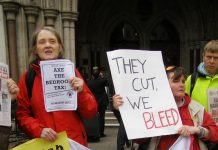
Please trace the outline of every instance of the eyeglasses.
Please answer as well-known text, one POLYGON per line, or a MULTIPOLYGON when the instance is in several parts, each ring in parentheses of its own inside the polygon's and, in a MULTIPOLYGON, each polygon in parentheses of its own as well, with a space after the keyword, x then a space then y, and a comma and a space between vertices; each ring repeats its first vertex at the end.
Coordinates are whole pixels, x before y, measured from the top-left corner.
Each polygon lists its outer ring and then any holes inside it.
POLYGON ((175 70, 177 67, 175 66, 169 66, 165 68, 167 69, 166 70, 167 72, 175 70))

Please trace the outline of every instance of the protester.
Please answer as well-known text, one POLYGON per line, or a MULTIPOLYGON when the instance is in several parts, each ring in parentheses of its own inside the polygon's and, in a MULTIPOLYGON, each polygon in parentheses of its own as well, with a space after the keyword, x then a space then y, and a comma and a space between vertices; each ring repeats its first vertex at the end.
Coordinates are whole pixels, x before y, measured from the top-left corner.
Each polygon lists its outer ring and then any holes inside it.
POLYGON ((208 93, 207 95, 208 89, 214 88, 218 88, 218 40, 212 40, 205 45, 203 55, 203 62, 199 64, 198 68, 197 69, 197 73, 193 78, 197 77, 195 80, 194 87, 192 87, 191 86, 191 75, 187 78, 186 83, 186 93, 187 93, 192 96, 190 97, 195 100, 201 104, 205 107, 206 111, 208 111, 208 93), (191 92, 191 87, 192 89, 192 91, 191 92))
MULTIPOLYGON (((145 144, 149 142, 148 150, 165 150, 170 148, 178 138, 179 136, 186 137, 190 137, 191 143, 188 149, 199 150, 207 150, 206 146, 204 142, 207 141, 214 142, 218 142, 218 127, 215 122, 207 112, 205 111, 203 106, 196 102, 190 99, 190 98, 185 92, 185 84, 186 74, 184 68, 180 67, 171 66, 166 68, 167 75, 172 92, 180 114, 183 125, 178 131, 178 134, 162 136, 150 138, 140 139, 135 139, 134 141, 141 144, 143 143, 145 144)), ((114 107, 118 109, 124 102, 119 94, 113 95, 113 101, 114 107)))
POLYGON ((100 137, 104 137, 106 136, 104 132, 105 126, 105 112, 107 108, 107 106, 109 102, 107 94, 105 89, 109 84, 109 83, 108 79, 105 78, 103 72, 102 74, 97 66, 94 66, 92 72, 92 77, 88 82, 87 84, 90 89, 94 95, 96 99, 98 104, 99 120, 100 133, 100 137))
MULTIPOLYGON (((111 108, 110 108, 117 120, 118 120, 119 124, 117 136, 117 150, 124 150, 125 148, 125 144, 126 146, 126 147, 130 147, 131 145, 130 141, 128 139, 125 128, 123 122, 121 115, 119 111, 120 110, 115 109, 113 105, 114 104, 111 104, 111 108)), ((115 93, 114 87, 112 79, 111 79, 109 83, 109 90, 110 96, 114 95, 115 93)))
MULTIPOLYGON (((11 127, 5 126, 0 126, 0 150, 7 150, 9 145, 9 138, 11 131, 11 127)), ((10 95, 11 95, 11 99, 12 103, 14 103, 16 106, 16 98, 19 92, 19 89, 17 85, 12 79, 8 79, 7 84, 10 95)), ((12 117, 14 117, 13 114, 12 117)), ((14 111, 13 109, 12 112, 14 111)))
POLYGON ((18 96, 18 106, 17 117, 20 126, 23 131, 32 138, 41 138, 45 139, 49 141, 54 141, 57 137, 57 133, 62 131, 66 131, 69 138, 87 147, 87 139, 85 131, 81 118, 92 118, 96 114, 97 110, 97 105, 96 101, 94 97, 86 85, 81 77, 80 73, 75 68, 76 77, 69 78, 69 82, 73 90, 78 91, 77 98, 77 103, 78 107, 76 111, 62 111, 46 112, 43 94, 41 73, 40 70, 39 62, 45 60, 52 60, 63 59, 63 45, 60 36, 54 28, 50 27, 44 27, 33 35, 32 50, 32 54, 31 61, 30 65, 36 73, 32 90, 32 95, 29 100, 25 79, 27 71, 24 72, 19 82, 20 92, 18 96))
MULTIPOLYGON (((203 53, 203 62, 200 63, 197 69, 197 72, 194 73, 187 78, 186 83, 186 93, 188 93, 191 97, 191 98, 195 100, 205 107, 206 111, 210 110, 209 109, 208 98, 208 94, 210 89, 218 89, 218 40, 211 40, 205 45, 203 53)), ((208 144, 209 149, 211 150, 215 149, 214 150, 218 149, 218 145, 208 144)))

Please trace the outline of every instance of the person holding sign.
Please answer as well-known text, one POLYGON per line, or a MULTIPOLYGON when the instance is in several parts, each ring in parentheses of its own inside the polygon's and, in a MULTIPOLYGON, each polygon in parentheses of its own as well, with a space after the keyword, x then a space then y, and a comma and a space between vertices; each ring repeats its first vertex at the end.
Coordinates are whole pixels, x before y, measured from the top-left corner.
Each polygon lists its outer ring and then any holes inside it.
MULTIPOLYGON (((186 83, 186 91, 190 96, 192 98, 204 106, 206 111, 210 113, 217 124, 218 122, 218 98, 217 100, 218 94, 218 40, 211 40, 205 45, 203 53, 203 62, 199 64, 199 65, 196 72, 195 72, 187 78, 186 83)), ((215 145, 211 144, 210 143, 210 147, 208 144, 209 149, 218 149, 218 144, 215 145)))
MULTIPOLYGON (((9 138, 11 131, 11 127, 5 126, 0 126, 0 149, 3 150, 7 150, 9 145, 9 138)), ((19 89, 17 85, 14 80, 10 79, 9 80, 8 78, 7 83, 8 90, 11 96, 11 100, 13 104, 14 103, 16 106, 16 98, 19 92, 19 89)), ((12 112, 15 111, 16 110, 12 110, 12 112)), ((13 113, 12 113, 12 117, 13 117, 13 113)), ((1 78, 0 80, 1 82, 1 78)), ((0 85, 1 87, 1 83, 0 85)))
POLYGON ((42 79, 39 65, 40 61, 50 60, 54 60, 63 59, 63 45, 60 36, 57 32, 53 27, 44 27, 33 35, 32 46, 32 60, 30 66, 35 73, 34 81, 32 89, 31 97, 30 97, 27 89, 26 78, 28 70, 24 72, 19 82, 20 92, 18 96, 18 106, 17 117, 20 126, 23 131, 32 138, 41 138, 45 139, 49 141, 55 141, 57 137, 57 133, 62 131, 66 131, 69 138, 87 147, 87 138, 84 127, 82 122, 82 118, 92 118, 96 114, 97 110, 97 104, 95 99, 93 95, 90 91, 87 86, 84 82, 79 72, 75 68, 75 73, 76 77, 69 78, 69 83, 73 90, 77 91, 77 110, 59 110, 55 111, 47 112, 45 108, 44 96, 42 83, 42 79))
MULTIPOLYGON (((218 142, 218 127, 215 122, 212 118, 205 110, 203 106, 196 102, 190 99, 190 98, 185 92, 185 84, 186 74, 184 68, 180 67, 171 66, 167 67, 166 71, 170 86, 175 100, 182 120, 183 126, 178 130, 178 134, 170 135, 155 137, 144 139, 137 139, 133 140, 137 143, 149 144, 148 149, 151 150, 164 150, 168 149, 173 150, 178 146, 185 146, 189 149, 199 150, 203 150, 207 149, 204 143, 206 141, 214 142, 214 143, 218 142), (190 141, 186 144, 180 144, 184 141, 190 141)), ((117 94, 113 96, 113 105, 117 110, 124 102, 119 94, 117 94)), ((180 148, 183 149, 185 148, 180 148)))

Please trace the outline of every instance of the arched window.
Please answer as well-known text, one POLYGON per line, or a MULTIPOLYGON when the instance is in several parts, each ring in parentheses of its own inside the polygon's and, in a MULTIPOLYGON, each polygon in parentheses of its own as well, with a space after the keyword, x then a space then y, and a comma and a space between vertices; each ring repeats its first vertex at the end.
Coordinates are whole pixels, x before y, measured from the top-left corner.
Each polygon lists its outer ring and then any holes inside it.
POLYGON ((115 27, 111 34, 110 41, 110 50, 121 49, 125 48, 132 49, 139 49, 139 36, 137 32, 134 28, 133 26, 126 22, 121 22, 115 27))
POLYGON ((165 20, 164 20, 153 29, 151 33, 150 40, 150 49, 155 50, 161 50, 162 52, 164 63, 166 65, 179 65, 180 61, 180 51, 179 38, 178 33, 174 26, 169 22, 165 20))

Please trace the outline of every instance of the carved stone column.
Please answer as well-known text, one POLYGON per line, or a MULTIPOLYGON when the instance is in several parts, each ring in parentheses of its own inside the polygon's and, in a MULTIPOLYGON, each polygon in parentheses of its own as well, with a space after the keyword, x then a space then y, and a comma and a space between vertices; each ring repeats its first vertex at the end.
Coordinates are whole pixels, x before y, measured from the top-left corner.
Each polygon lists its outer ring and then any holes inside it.
POLYGON ((63 34, 64 39, 62 40, 64 40, 65 52, 65 57, 71 60, 75 63, 76 63, 75 54, 75 21, 77 18, 77 14, 72 12, 62 12, 63 31, 64 35, 63 34))
POLYGON ((53 26, 54 27, 56 19, 58 14, 58 10, 52 9, 46 9, 44 10, 45 24, 48 26, 53 26))
POLYGON ((76 58, 75 53, 75 23, 76 22, 72 21, 70 23, 70 48, 71 52, 70 50, 70 56, 73 62, 76 63, 76 59, 74 58, 76 58))
POLYGON ((17 82, 18 80, 18 64, 17 51, 16 28, 16 14, 18 13, 19 7, 20 7, 18 3, 12 2, 4 2, 3 4, 3 8, 6 15, 7 34, 8 40, 9 59, 10 76, 17 82))
POLYGON ((0 40, 1 38, 0 43, 0 48, 1 52, 0 59, 2 63, 8 63, 7 54, 7 46, 6 39, 7 35, 6 37, 6 31, 8 30, 6 30, 4 22, 5 22, 4 18, 4 14, 3 7, 4 6, 0 5, 0 40))
POLYGON ((27 19, 27 23, 28 37, 29 41, 28 42, 28 55, 30 56, 31 52, 31 48, 30 50, 32 41, 32 36, 36 28, 36 24, 37 18, 39 14, 40 10, 38 7, 31 6, 27 6, 24 8, 27 19))
POLYGON ((73 12, 72 15, 72 19, 70 23, 70 42, 71 40, 70 44, 71 52, 71 57, 74 63, 76 63, 76 57, 75 42, 75 21, 77 21, 78 14, 73 12))
POLYGON ((71 40, 70 42, 70 23, 72 19, 71 16, 71 12, 62 12, 62 16, 63 30, 63 34, 64 48, 65 58, 69 59, 74 62, 76 61, 74 60, 73 59, 72 57, 71 59, 70 52, 71 54, 70 44, 71 40))

